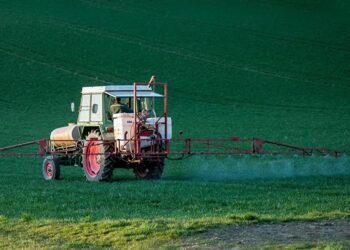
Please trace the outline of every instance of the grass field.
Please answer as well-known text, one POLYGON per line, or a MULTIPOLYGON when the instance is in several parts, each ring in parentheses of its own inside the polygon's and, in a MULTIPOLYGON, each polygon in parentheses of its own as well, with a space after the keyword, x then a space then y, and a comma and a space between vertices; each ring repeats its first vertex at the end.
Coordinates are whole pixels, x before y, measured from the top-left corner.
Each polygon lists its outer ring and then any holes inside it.
MULTIPOLYGON (((151 75, 156 74, 159 80, 169 82, 169 107, 175 133, 181 129, 189 137, 224 137, 232 136, 269 138, 297 145, 326 147, 350 151, 350 4, 346 1, 287 0, 219 1, 122 1, 95 0, 53 1, 6 1, 0 0, 0 112, 1 146, 47 137, 53 129, 75 121, 77 115, 70 112, 70 102, 79 103, 81 87, 148 80, 151 75)), ((41 177, 41 158, 3 158, 0 167, 0 248, 99 248, 104 247, 127 248, 172 247, 184 237, 216 227, 234 223, 252 223, 268 221, 311 220, 322 218, 350 218, 350 160, 347 156, 336 159, 314 156, 310 158, 282 157, 196 157, 180 162, 167 161, 163 181, 135 181, 131 173, 116 170, 113 183, 88 183, 84 179, 80 168, 62 169, 62 181, 46 182, 41 177)))

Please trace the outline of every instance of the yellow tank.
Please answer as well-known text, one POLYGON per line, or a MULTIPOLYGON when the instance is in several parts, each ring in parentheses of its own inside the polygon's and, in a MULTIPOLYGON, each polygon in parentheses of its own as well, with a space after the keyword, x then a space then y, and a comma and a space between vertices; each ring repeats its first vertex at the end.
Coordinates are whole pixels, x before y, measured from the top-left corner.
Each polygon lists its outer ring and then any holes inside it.
POLYGON ((68 126, 64 127, 58 128, 52 131, 50 137, 51 142, 54 147, 71 147, 76 145, 76 140, 80 140, 81 138, 79 129, 77 125, 73 124, 69 124, 68 126))

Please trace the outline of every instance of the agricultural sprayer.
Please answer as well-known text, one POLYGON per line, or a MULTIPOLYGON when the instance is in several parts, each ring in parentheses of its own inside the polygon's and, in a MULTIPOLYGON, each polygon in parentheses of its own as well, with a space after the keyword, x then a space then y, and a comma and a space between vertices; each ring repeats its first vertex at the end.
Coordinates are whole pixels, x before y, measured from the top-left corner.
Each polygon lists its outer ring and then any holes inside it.
MULTIPOLYGON (((163 172, 165 159, 182 159, 190 155, 203 154, 212 155, 227 154, 234 155, 257 154, 297 154, 307 156, 315 154, 339 156, 345 152, 323 148, 313 148, 301 147, 258 138, 247 139, 238 137, 218 138, 184 138, 181 132, 175 139, 172 134, 172 120, 168 115, 168 85, 164 83, 156 83, 152 81, 148 83, 135 83, 131 85, 113 85, 93 87, 83 87, 77 123, 70 123, 65 127, 58 128, 52 131, 49 139, 42 139, 6 147, 0 148, 1 156, 31 156, 38 155, 44 157, 42 168, 43 175, 46 180, 52 180, 60 178, 60 166, 81 166, 88 181, 106 181, 110 179, 115 168, 124 168, 133 170, 138 179, 159 179, 163 172), (38 151, 34 153, 3 152, 34 144, 38 144, 38 151)), ((72 103, 72 111, 74 111, 74 103, 72 103)))

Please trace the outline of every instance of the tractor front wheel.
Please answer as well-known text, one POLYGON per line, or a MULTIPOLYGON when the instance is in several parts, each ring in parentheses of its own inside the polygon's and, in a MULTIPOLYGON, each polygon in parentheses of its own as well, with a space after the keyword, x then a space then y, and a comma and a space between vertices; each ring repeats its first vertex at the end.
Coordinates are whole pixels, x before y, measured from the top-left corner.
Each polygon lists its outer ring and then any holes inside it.
POLYGON ((87 136, 84 143, 83 152, 83 158, 82 162, 85 175, 88 181, 96 181, 94 182, 103 181, 107 181, 111 179, 113 172, 112 160, 111 159, 112 145, 104 143, 99 133, 93 130, 87 136))
POLYGON ((52 156, 49 156, 44 159, 42 169, 43 176, 45 180, 52 180, 59 179, 60 175, 60 170, 59 159, 56 158, 52 156))
POLYGON ((137 179, 149 179, 147 180, 154 179, 152 180, 160 179, 162 175, 164 167, 164 158, 160 158, 153 161, 150 161, 146 163, 143 163, 139 165, 135 166, 134 171, 135 175, 137 179))

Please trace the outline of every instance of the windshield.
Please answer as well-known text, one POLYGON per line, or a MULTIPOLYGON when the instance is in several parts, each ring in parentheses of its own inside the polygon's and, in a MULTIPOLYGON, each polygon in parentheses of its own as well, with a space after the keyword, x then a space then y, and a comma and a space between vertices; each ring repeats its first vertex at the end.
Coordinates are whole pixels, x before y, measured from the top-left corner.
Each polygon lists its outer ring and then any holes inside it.
POLYGON ((147 117, 147 118, 152 117, 156 117, 156 113, 154 107, 154 98, 141 97, 136 100, 138 100, 137 104, 138 108, 138 112, 147 117))
MULTIPOLYGON (((133 112, 134 105, 134 101, 132 97, 123 97, 119 98, 118 97, 119 101, 116 101, 117 97, 108 95, 105 95, 105 106, 107 107, 105 111, 106 112, 106 116, 108 120, 112 120, 113 113, 118 112, 126 113, 130 113, 133 112), (121 109, 113 107, 117 102, 118 106, 124 106, 121 109)), ((155 98, 153 97, 138 97, 137 100, 136 106, 137 108, 136 113, 143 116, 145 118, 152 118, 156 117, 155 106, 155 98)))

